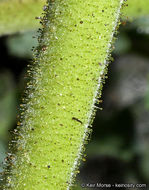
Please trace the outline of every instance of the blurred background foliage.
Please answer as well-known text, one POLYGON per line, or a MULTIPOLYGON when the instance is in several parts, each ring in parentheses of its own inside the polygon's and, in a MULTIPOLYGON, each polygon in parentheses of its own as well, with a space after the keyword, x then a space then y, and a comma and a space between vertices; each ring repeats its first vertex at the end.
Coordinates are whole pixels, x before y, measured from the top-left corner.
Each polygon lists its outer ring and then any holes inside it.
MULTIPOLYGON (((142 17, 130 22, 122 22, 119 33, 114 45, 115 49, 113 52, 114 62, 109 64, 108 78, 104 86, 102 98, 103 102, 98 105, 99 109, 97 111, 93 126, 93 132, 90 138, 91 139, 86 148, 86 151, 80 167, 80 172, 77 177, 77 181, 74 189, 77 190, 82 189, 80 184, 91 183, 137 183, 142 183, 149 184, 149 98, 149 17, 142 17), (104 110, 100 110, 101 106, 104 110)), ((31 63, 32 55, 32 47, 38 44, 37 39, 32 37, 37 35, 37 31, 30 31, 22 33, 17 33, 0 37, 0 55, 1 59, 0 70, 0 172, 2 172, 9 141, 11 137, 12 131, 15 128, 19 111, 19 106, 26 82, 26 78, 25 76, 27 65, 31 63)))

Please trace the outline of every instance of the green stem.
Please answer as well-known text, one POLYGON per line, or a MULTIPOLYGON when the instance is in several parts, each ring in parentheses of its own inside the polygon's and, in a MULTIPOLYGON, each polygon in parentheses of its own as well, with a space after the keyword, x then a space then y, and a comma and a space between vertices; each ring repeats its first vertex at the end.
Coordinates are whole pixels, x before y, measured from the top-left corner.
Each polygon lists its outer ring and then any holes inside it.
MULTIPOLYGON (((42 8, 46 1, 47 0, 0 0, 0 35, 9 34, 17 32, 36 29, 40 27, 39 23, 39 19, 35 19, 36 16, 36 18, 40 18, 42 12, 42 8)), ((123 13, 124 19, 132 19, 137 18, 140 16, 145 16, 149 15, 149 0, 129 0, 127 1, 128 5, 123 9, 123 13)))
POLYGON ((44 190, 48 189, 53 190, 63 190, 70 189, 78 172, 78 168, 87 139, 91 131, 90 127, 95 113, 95 104, 100 96, 103 80, 106 73, 107 63, 110 57, 111 44, 118 22, 122 0, 95 0, 81 1, 71 0, 67 1, 63 0, 50 0, 47 7, 47 12, 42 21, 43 22, 41 35, 39 39, 40 46, 38 47, 34 63, 35 68, 28 71, 32 79, 27 86, 26 97, 24 102, 21 106, 22 111, 21 116, 21 120, 18 125, 19 136, 16 139, 16 154, 12 149, 9 158, 12 160, 11 165, 11 171, 8 170, 9 175, 5 189, 9 188, 15 190, 44 190))

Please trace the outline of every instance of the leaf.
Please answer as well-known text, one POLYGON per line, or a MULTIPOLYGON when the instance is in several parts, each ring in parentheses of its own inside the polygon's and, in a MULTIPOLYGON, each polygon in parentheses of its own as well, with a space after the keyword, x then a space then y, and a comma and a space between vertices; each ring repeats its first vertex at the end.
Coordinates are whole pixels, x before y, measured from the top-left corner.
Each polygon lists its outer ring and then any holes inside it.
POLYGON ((5 139, 8 134, 8 130, 12 127, 12 123, 16 122, 15 121, 16 113, 16 97, 14 83, 12 75, 8 72, 4 72, 3 70, 3 73, 0 73, 0 109, 0 139, 3 140, 1 139, 5 140, 5 139))
POLYGON ((45 5, 46 0, 3 0, 4 1, 1 0, 0 3, 0 35, 15 33, 19 31, 20 32, 22 32, 28 30, 33 30, 39 27, 39 19, 35 19, 35 17, 41 17, 42 10, 44 3, 45 5))
POLYGON ((32 47, 36 47, 38 43, 37 38, 33 38, 33 35, 36 36, 36 32, 34 31, 28 31, 30 32, 25 32, 20 34, 12 35, 8 37, 6 42, 8 47, 9 54, 14 55, 12 56, 24 57, 29 58, 33 56, 32 51, 31 52, 32 47))

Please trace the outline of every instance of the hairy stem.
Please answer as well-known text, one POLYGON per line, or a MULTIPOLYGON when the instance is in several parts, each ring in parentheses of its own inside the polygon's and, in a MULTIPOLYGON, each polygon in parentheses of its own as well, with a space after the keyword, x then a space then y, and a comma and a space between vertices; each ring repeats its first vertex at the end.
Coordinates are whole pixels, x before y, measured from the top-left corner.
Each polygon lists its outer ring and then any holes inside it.
POLYGON ((33 67, 28 72, 32 79, 27 86, 26 95, 21 106, 21 118, 15 133, 19 133, 15 140, 16 140, 15 146, 16 150, 11 149, 11 151, 8 155, 8 160, 11 160, 11 171, 6 171, 9 175, 7 178, 7 184, 4 189, 9 188, 15 190, 44 190, 48 189, 53 190, 61 190, 70 189, 74 181, 74 178, 78 172, 78 167, 84 150, 84 146, 90 133, 92 120, 94 116, 95 105, 101 93, 102 83, 106 74, 107 62, 110 57, 111 44, 118 22, 122 0, 95 0, 81 1, 71 0, 67 1, 63 0, 50 0, 46 8, 46 13, 42 21, 42 29, 39 41, 40 45, 37 49, 33 67))
MULTIPOLYGON (((47 0, 0 0, 0 35, 9 34, 28 30, 32 30, 36 29, 40 27, 39 21, 42 14, 42 8, 46 1, 47 0)), ((124 7, 123 12, 124 19, 126 19, 126 15, 129 20, 132 19, 137 18, 140 16, 145 16, 149 15, 149 0, 127 0, 127 2, 128 6, 124 7)))

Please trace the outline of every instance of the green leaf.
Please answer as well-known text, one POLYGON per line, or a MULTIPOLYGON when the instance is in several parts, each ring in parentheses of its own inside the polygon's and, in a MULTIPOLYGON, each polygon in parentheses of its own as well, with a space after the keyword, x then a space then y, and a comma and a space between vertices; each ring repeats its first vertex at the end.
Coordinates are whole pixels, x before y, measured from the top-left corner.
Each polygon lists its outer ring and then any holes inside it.
POLYGON ((35 17, 41 17, 42 9, 42 8, 46 1, 44 0, 4 0, 0 0, 0 35, 9 34, 17 32, 22 32, 26 30, 31 30, 35 29, 39 27, 39 19, 35 19, 35 17))
POLYGON ((0 73, 0 109, 1 107, 0 114, 0 139, 3 140, 1 139, 5 140, 5 139, 8 134, 8 130, 11 128, 12 124, 13 123, 15 122, 16 112, 16 99, 15 88, 13 79, 12 75, 8 72, 4 72, 3 70, 3 73, 0 73))
POLYGON ((127 5, 123 10, 123 14, 124 14, 126 18, 127 16, 129 20, 135 19, 141 16, 141 17, 144 16, 149 16, 149 0, 127 0, 128 7, 127 5))
POLYGON ((9 54, 20 57, 25 57, 29 58, 33 56, 32 51, 31 52, 32 47, 36 47, 38 43, 37 38, 33 38, 33 34, 35 36, 37 35, 35 31, 31 31, 29 32, 22 33, 20 34, 12 35, 8 37, 6 42, 8 47, 9 54))

